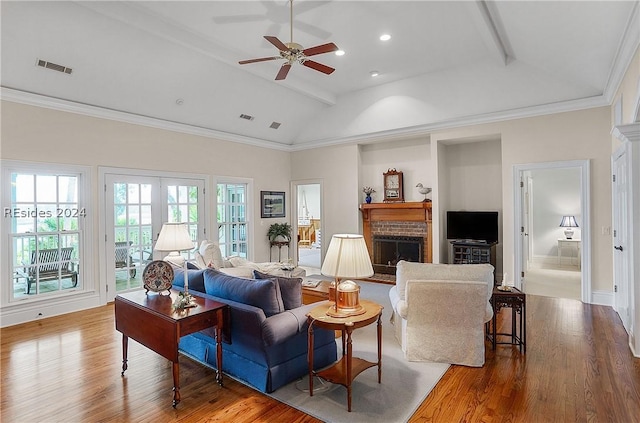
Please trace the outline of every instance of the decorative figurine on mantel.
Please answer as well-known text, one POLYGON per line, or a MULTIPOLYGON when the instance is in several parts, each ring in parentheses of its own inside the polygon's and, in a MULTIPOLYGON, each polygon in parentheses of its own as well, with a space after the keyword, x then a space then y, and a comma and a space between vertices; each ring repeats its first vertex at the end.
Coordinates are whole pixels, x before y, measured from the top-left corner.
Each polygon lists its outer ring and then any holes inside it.
POLYGON ((364 188, 363 186, 363 191, 365 194, 366 195, 365 200, 367 204, 371 203, 372 201, 372 199, 371 194, 376 192, 372 187, 366 186, 364 188))
POLYGON ((427 196, 432 190, 432 188, 426 187, 424 187, 422 183, 419 183, 415 186, 417 187, 419 192, 425 196, 423 201, 421 202, 431 202, 431 199, 428 199, 427 196))

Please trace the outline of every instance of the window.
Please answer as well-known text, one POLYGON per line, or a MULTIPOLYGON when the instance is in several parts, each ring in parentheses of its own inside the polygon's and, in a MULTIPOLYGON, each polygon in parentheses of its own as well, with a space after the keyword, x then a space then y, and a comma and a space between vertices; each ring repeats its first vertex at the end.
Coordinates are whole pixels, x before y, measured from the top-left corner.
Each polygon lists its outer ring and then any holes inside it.
POLYGON ((248 249, 247 230, 248 225, 246 212, 247 208, 247 183, 222 183, 217 185, 217 208, 218 240, 222 255, 226 257, 235 255, 246 258, 248 249))
POLYGON ((9 198, 2 198, 11 206, 3 208, 4 228, 9 230, 11 265, 7 267, 11 271, 9 301, 46 296, 57 293, 74 291, 83 288, 82 267, 82 255, 84 240, 84 229, 87 213, 81 193, 83 173, 75 172, 34 170, 25 165, 26 170, 8 169, 5 174, 11 184, 9 198))

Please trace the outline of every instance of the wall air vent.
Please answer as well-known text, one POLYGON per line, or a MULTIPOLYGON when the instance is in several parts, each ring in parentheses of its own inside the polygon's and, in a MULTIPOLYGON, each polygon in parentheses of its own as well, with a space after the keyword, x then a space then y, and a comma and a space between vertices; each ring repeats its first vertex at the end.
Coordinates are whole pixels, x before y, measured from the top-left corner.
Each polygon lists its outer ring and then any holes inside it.
POLYGON ((37 62, 37 66, 39 66, 48 69, 53 70, 67 74, 71 74, 72 73, 72 69, 61 65, 38 59, 37 62))
POLYGON ((280 127, 281 123, 277 122, 274 121, 270 126, 271 129, 278 129, 280 127))
POLYGON ((250 115, 245 114, 241 114, 239 117, 242 119, 243 119, 251 121, 255 118, 254 117, 250 115))

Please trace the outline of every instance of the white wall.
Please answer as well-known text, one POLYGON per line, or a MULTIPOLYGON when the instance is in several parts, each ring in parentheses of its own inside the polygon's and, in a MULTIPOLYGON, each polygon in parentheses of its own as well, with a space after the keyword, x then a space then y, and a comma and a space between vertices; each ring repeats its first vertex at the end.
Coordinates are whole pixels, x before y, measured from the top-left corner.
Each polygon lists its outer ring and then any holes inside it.
MULTIPOLYGON (((429 137, 423 137, 417 139, 361 145, 360 150, 360 189, 364 186, 370 186, 377 191, 372 195, 374 203, 383 201, 384 197, 383 188, 383 174, 392 168, 403 172, 403 188, 405 201, 409 202, 420 201, 424 200, 424 195, 420 194, 416 185, 421 182, 425 187, 432 187, 433 180, 432 175, 432 164, 429 137)), ((365 195, 361 192, 361 202, 364 202, 365 195)))
MULTIPOLYGON (((569 169, 557 169, 535 170, 531 171, 532 183, 531 201, 533 210, 532 217, 533 222, 529 232, 532 237, 533 251, 533 256, 552 257, 557 257, 557 238, 564 238, 564 228, 558 227, 563 215, 574 215, 580 227, 582 226, 581 203, 580 205, 581 196, 580 169, 576 168, 569 169)), ((581 228, 574 228, 574 239, 581 239, 581 228)))

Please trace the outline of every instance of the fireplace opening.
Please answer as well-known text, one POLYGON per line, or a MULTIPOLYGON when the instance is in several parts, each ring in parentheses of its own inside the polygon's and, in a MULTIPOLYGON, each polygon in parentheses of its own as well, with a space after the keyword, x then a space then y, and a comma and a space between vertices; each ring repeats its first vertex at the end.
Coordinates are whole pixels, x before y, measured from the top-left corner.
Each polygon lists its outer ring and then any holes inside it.
POLYGON ((396 264, 401 260, 413 262, 423 262, 423 258, 424 238, 420 237, 392 236, 379 235, 373 236, 373 267, 375 273, 388 274, 396 274, 396 264))

